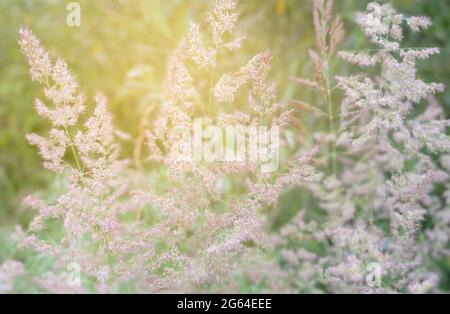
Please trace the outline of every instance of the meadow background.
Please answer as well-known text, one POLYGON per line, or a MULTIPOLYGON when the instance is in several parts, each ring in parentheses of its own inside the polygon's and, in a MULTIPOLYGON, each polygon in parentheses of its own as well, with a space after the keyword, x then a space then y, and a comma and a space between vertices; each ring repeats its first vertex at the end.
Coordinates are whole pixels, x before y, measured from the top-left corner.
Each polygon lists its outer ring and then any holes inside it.
MULTIPOLYGON (((47 0, 0 0, 0 263, 17 253, 14 246, 8 242, 8 235, 17 223, 26 228, 32 213, 21 204, 23 196, 32 192, 46 191, 46 195, 61 188, 60 182, 54 179, 52 174, 42 168, 37 151, 26 142, 25 135, 31 132, 39 132, 46 129, 46 122, 39 118, 33 107, 33 101, 39 91, 29 77, 28 67, 17 43, 19 28, 25 25, 32 29, 52 55, 64 58, 80 83, 82 89, 90 99, 99 89, 109 98, 114 118, 114 123, 120 130, 135 137, 139 134, 140 120, 148 106, 159 101, 168 59, 180 40, 186 33, 189 22, 195 20, 203 20, 211 2, 206 0, 79 0, 82 11, 81 27, 70 27, 66 25, 66 5, 71 1, 47 0)), ((278 83, 280 97, 283 102, 293 98, 307 99, 313 97, 308 91, 289 81, 290 76, 308 77, 311 70, 311 64, 308 60, 307 50, 314 46, 314 35, 310 0, 242 0, 239 9, 242 13, 237 31, 247 34, 248 39, 236 60, 229 60, 241 64, 257 53, 269 47, 273 52, 273 63, 270 79, 278 83)), ((450 71, 450 1, 434 0, 393 0, 393 5, 401 11, 411 15, 427 15, 433 19, 434 26, 420 34, 407 34, 406 44, 411 47, 422 46, 436 46, 441 48, 441 54, 419 64, 419 71, 426 81, 443 82, 448 88, 450 71)), ((341 48, 365 47, 368 43, 353 21, 355 11, 364 9, 369 1, 353 0, 337 0, 335 9, 342 17, 348 34, 341 48)), ((289 218, 298 208, 302 197, 301 193, 288 193, 280 201, 281 216, 276 219, 281 223, 289 218)), ((353 70, 346 62, 333 63, 333 72, 344 76, 353 70)), ((450 118, 450 87, 438 97, 450 118)), ((129 143, 122 152, 125 157, 132 156, 133 146, 129 143)), ((450 260, 440 265, 450 279, 450 260)), ((311 121, 306 115, 303 119, 306 132, 311 121)), ((450 283, 449 279, 443 282, 444 288, 449 289, 450 283)))

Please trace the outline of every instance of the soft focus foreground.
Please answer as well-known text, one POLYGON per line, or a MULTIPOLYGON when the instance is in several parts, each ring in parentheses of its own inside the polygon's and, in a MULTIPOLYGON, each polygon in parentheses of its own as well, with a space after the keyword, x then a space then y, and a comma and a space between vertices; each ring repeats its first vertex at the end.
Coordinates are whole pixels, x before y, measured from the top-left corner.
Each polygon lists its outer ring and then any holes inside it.
MULTIPOLYGON (((120 1, 88 3, 80 0, 81 16, 79 28, 66 25, 66 3, 56 4, 50 1, 39 8, 27 1, 4 4, 6 49, 2 60, 0 169, 2 234, 0 240, 0 292, 104 293, 113 292, 160 292, 429 293, 448 291, 450 219, 450 138, 448 134, 448 49, 445 4, 417 1, 408 14, 400 11, 402 1, 373 3, 319 1, 248 1, 220 0, 213 2, 175 1, 137 1, 136 7, 120 1), (265 172, 264 160, 256 158, 254 136, 242 136, 249 158, 216 159, 217 145, 205 159, 179 159, 179 152, 196 145, 195 124, 200 118, 206 130, 263 128, 266 132, 277 130, 277 141, 256 136, 277 159, 276 166, 265 172), (194 134, 193 145, 187 144, 185 134, 194 134), (11 25, 19 15, 22 27, 11 25)), ((208 147, 209 136, 199 142, 208 147)))

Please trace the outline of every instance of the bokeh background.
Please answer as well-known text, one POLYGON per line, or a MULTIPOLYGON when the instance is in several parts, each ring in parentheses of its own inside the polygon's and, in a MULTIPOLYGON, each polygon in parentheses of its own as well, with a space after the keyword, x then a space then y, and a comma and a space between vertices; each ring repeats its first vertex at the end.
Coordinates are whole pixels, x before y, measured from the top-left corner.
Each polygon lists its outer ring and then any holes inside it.
MULTIPOLYGON (((46 122, 38 118, 33 107, 33 101, 38 93, 38 87, 31 82, 27 66, 17 43, 19 28, 25 25, 32 29, 52 55, 65 58, 89 99, 99 89, 109 98, 116 124, 119 129, 133 136, 138 135, 140 119, 148 106, 158 101, 164 79, 167 59, 187 30, 188 22, 203 20, 212 2, 208 0, 78 0, 82 10, 81 27, 70 28, 66 24, 66 4, 72 1, 52 0, 0 0, 0 262, 8 257, 14 249, 8 245, 7 236, 16 224, 26 227, 31 214, 21 204, 22 197, 28 193, 43 191, 57 191, 60 185, 54 175, 42 169, 37 151, 25 141, 25 134, 46 129, 46 122)), ((241 64, 257 53, 267 48, 272 49, 274 57, 271 79, 278 82, 280 100, 287 100, 293 98, 309 99, 308 91, 290 82, 289 76, 309 76, 312 65, 308 62, 307 49, 314 46, 311 0, 240 0, 241 18, 237 30, 249 37, 237 60, 229 61, 241 64)), ((434 26, 422 34, 407 34, 406 42, 408 46, 436 46, 442 48, 442 54, 420 64, 420 75, 429 80, 441 82, 449 86, 450 64, 450 0, 393 0, 393 5, 407 14, 431 16, 434 26)), ((353 22, 355 12, 363 10, 369 1, 355 0, 335 0, 335 9, 342 17, 346 26, 347 36, 341 48, 357 49, 366 47, 367 43, 363 35, 353 22)), ((292 193, 282 199, 281 206, 288 215, 290 211, 298 209, 296 194, 292 193)), ((346 75, 353 69, 344 62, 334 62, 332 72, 346 75)), ((438 98, 450 115, 450 87, 438 98)), ((132 155, 132 145, 125 144, 123 155, 132 155)), ((309 120, 305 119, 306 129, 309 120)))

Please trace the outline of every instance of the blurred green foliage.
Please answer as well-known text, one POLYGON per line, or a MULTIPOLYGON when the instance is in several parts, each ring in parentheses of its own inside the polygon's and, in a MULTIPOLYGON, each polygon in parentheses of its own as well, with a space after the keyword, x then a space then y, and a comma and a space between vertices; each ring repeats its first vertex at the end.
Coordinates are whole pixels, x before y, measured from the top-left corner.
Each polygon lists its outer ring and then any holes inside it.
MULTIPOLYGON (((46 129, 46 122, 39 119, 33 108, 33 101, 40 91, 31 81, 26 63, 20 52, 17 42, 19 28, 24 25, 29 26, 54 57, 64 57, 89 99, 99 89, 109 98, 116 124, 119 129, 134 136, 138 135, 140 120, 146 108, 158 103, 164 78, 167 59, 185 33, 189 22, 203 19, 212 1, 200 0, 79 0, 82 11, 81 27, 67 27, 66 22, 66 5, 71 1, 45 0, 0 0, 0 225, 10 228, 17 223, 25 224, 30 214, 21 206, 21 198, 27 193, 50 189, 58 190, 58 180, 51 180, 51 174, 43 170, 36 150, 28 145, 24 138, 27 133, 46 129)), ((292 98, 307 99, 313 97, 310 92, 290 82, 289 76, 310 76, 312 64, 308 61, 307 50, 314 46, 311 0, 242 0, 240 4, 241 18, 237 32, 246 35, 248 39, 243 50, 231 62, 242 64, 257 53, 267 48, 272 49, 274 57, 271 78, 278 83, 281 101, 292 98)), ((407 46, 439 46, 442 50, 442 54, 420 64, 420 75, 429 81, 441 82, 449 86, 450 64, 450 2, 438 0, 393 0, 394 5, 406 14, 427 15, 433 19, 434 26, 422 34, 407 34, 407 46)), ((355 49, 367 47, 367 42, 353 21, 356 12, 363 9, 369 1, 348 0, 336 1, 336 11, 343 17, 348 35, 341 48, 355 49)), ((294 190, 281 198, 280 214, 274 223, 275 227, 289 219, 295 212, 304 195, 294 190)), ((354 70, 343 62, 334 62, 333 73, 344 75, 354 70)), ((450 114, 450 88, 438 97, 446 108, 446 112, 450 114)), ((0 259, 14 249, 0 236, 0 259)), ((132 145, 125 143, 124 156, 131 156, 132 145)), ((306 133, 313 126, 311 119, 304 119, 306 133)))

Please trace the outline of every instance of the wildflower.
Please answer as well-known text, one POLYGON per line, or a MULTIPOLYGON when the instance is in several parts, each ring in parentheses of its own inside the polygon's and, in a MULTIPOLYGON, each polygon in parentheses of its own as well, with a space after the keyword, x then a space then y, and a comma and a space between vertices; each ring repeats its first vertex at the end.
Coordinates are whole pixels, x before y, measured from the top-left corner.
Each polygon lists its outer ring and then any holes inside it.
POLYGON ((0 293, 9 293, 13 291, 14 287, 14 283, 17 276, 25 274, 25 267, 21 262, 17 261, 10 260, 0 264, 0 293))
POLYGON ((22 51, 26 57, 30 68, 30 73, 33 81, 42 81, 51 74, 52 66, 49 54, 42 48, 40 42, 34 35, 31 31, 26 28, 20 28, 19 33, 20 37, 19 44, 22 51))

